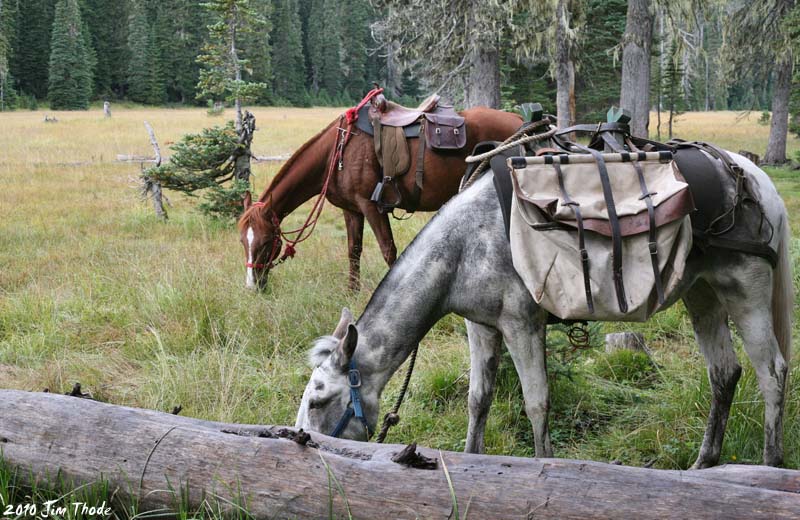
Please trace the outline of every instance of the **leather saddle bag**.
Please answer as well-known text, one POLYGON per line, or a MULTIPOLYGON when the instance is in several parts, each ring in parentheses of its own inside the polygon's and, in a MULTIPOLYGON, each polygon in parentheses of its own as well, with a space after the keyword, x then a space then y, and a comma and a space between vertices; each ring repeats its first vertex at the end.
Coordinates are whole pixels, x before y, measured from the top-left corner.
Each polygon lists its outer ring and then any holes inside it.
POLYGON ((425 137, 429 147, 433 149, 444 150, 455 150, 463 148, 466 144, 466 127, 464 118, 454 113, 449 114, 424 113, 425 122, 424 126, 425 130, 425 137))

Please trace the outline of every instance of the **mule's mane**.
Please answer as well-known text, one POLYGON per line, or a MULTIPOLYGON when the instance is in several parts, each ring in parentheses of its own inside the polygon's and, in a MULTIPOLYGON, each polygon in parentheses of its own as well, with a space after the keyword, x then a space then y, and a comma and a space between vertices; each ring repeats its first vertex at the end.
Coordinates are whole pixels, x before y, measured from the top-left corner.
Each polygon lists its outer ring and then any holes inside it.
MULTIPOLYGON (((339 119, 337 118, 315 135, 300 146, 283 165, 272 180, 259 197, 258 201, 262 202, 266 202, 273 186, 277 185, 285 177, 302 155, 326 133, 334 124, 338 123, 339 119)), ((266 212, 253 211, 258 207, 252 206, 243 213, 238 222, 238 227, 240 231, 244 230, 248 226, 258 227, 261 222, 266 221, 266 212)))

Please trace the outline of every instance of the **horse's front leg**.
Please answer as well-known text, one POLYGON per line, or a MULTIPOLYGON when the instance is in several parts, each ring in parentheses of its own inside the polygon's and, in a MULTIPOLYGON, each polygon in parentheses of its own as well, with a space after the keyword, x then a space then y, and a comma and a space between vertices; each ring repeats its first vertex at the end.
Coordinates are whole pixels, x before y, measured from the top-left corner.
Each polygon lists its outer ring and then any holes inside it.
POLYGON ((345 209, 343 210, 348 240, 349 274, 349 290, 356 292, 360 290, 360 259, 362 251, 363 239, 364 217, 362 213, 345 209))
POLYGON ((536 457, 553 457, 549 433, 548 421, 549 405, 549 392, 546 368, 546 328, 547 316, 545 311, 539 309, 534 312, 509 318, 501 317, 498 323, 519 377, 523 392, 526 412, 533 428, 536 457))
POLYGON ((387 265, 392 266, 397 257, 397 250, 394 241, 391 226, 389 221, 388 214, 383 214, 379 212, 375 203, 366 200, 358 206, 366 218, 378 241, 379 246, 387 265))
POLYGON ((465 448, 465 452, 472 453, 484 453, 484 436, 486 424, 493 397, 493 393, 502 346, 502 335, 497 329, 465 320, 470 348, 470 372, 468 406, 469 410, 469 423, 465 448))

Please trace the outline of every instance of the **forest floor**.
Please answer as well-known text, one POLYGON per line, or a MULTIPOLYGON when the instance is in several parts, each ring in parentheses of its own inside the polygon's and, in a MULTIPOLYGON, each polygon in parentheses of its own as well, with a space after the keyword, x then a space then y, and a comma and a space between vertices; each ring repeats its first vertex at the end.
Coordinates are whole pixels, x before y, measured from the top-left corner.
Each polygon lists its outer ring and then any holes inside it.
MULTIPOLYGON (((362 268, 364 289, 356 295, 346 291, 347 273, 346 233, 340 210, 328 206, 313 236, 299 247, 297 256, 274 271, 266 294, 244 290, 243 253, 233 224, 206 219, 193 209, 194 199, 170 192, 169 222, 159 222, 137 191, 138 164, 115 162, 116 154, 152 155, 142 121, 150 121, 164 150, 183 134, 225 122, 233 114, 210 118, 203 109, 144 109, 119 107, 108 120, 100 112, 15 112, 0 115, 0 388, 67 392, 77 380, 99 401, 166 411, 182 404, 182 415, 227 422, 292 425, 309 372, 305 355, 316 337, 331 333, 344 305, 359 314, 387 269, 371 233, 367 232, 362 268), (58 119, 58 123, 43 123, 45 113, 58 119)), ((705 367, 681 303, 644 324, 608 324, 591 329, 597 346, 604 331, 643 331, 654 360, 628 354, 605 355, 601 347, 568 354, 563 335, 555 331, 551 338, 552 432, 556 456, 664 468, 687 468, 693 461, 702 438, 710 399, 705 367)), ((423 341, 400 425, 390 432, 389 442, 409 442, 449 450, 462 450, 465 442, 469 359, 463 320, 450 315, 438 323, 423 341)), ((506 358, 502 364, 497 392, 486 433, 486 449, 491 454, 533 456, 532 437, 514 368, 506 358)), ((287 155, 341 113, 341 109, 255 108, 258 127, 253 146, 256 155, 287 155)), ((744 369, 728 425, 721 461, 761 463, 763 407, 753 372, 737 340, 738 354, 744 369)), ((735 151, 743 149, 763 155, 769 128, 758 123, 759 113, 683 113, 675 124, 675 137, 706 140, 735 151)), ((800 364, 794 359, 785 423, 786 466, 800 469, 800 364)), ((793 216, 800 208, 800 170, 768 169, 793 216)), ((403 249, 431 216, 418 215, 404 222, 392 222, 399 251, 403 249)), ((255 185, 259 193, 279 168, 279 163, 254 164, 255 185)), ((800 256, 800 220, 792 220, 796 281, 800 256)), ((397 376, 384 394, 384 410, 394 400, 401 378, 397 376)), ((303 222, 308 204, 289 217, 287 227, 303 222)), ((800 140, 790 138, 790 155, 800 151, 800 140)))

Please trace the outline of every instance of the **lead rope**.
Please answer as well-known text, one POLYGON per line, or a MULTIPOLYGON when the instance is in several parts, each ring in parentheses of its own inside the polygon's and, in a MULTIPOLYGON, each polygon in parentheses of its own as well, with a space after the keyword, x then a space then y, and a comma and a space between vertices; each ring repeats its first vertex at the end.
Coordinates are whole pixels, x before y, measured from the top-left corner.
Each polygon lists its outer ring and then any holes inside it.
POLYGON ((418 352, 419 345, 417 345, 410 355, 409 364, 403 384, 399 395, 391 411, 385 414, 382 427, 376 439, 376 443, 383 443, 388 433, 388 430, 399 423, 400 419, 398 412, 408 388, 418 352))
POLYGON ((511 148, 531 142, 536 142, 551 138, 555 135, 557 129, 553 128, 541 134, 537 134, 529 135, 532 130, 542 126, 549 125, 550 121, 546 119, 524 126, 509 137, 502 143, 494 149, 482 154, 475 156, 469 156, 464 160, 467 163, 481 162, 467 178, 462 180, 459 192, 463 191, 473 184, 487 169, 491 158, 511 148))

